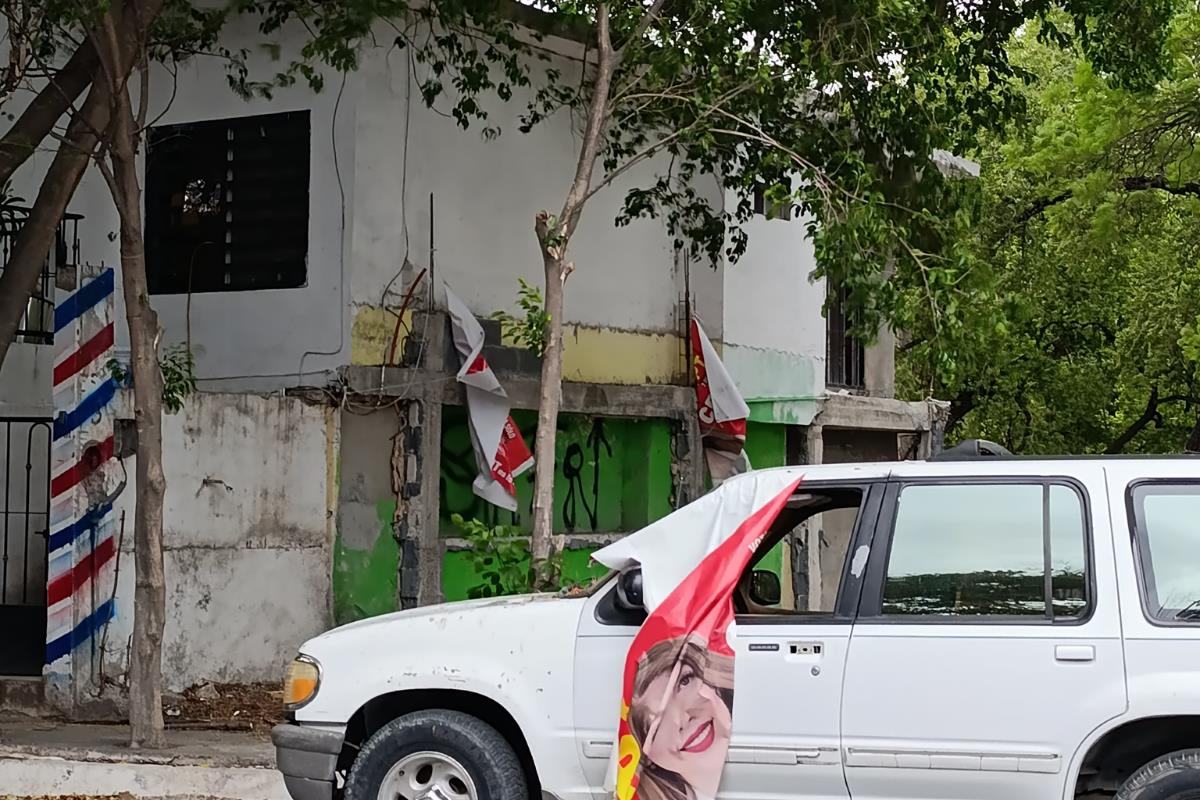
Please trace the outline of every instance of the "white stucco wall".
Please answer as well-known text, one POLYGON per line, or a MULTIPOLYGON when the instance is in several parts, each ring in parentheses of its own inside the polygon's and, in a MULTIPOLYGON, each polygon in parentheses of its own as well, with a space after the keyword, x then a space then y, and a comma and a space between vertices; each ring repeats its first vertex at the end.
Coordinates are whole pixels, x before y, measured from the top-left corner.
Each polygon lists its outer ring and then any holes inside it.
POLYGON ((767 219, 759 214, 743 226, 749 238, 746 252, 737 262, 726 266, 723 277, 725 363, 748 400, 783 400, 818 396, 824 390, 825 320, 822 311, 825 294, 824 281, 810 279, 816 263, 804 219, 767 219))
MULTIPOLYGON (((230 90, 222 61, 205 57, 180 65, 177 82, 160 66, 152 70, 149 118, 162 125, 307 109, 311 112, 311 168, 307 286, 298 289, 194 294, 192 299, 191 324, 198 378, 210 389, 241 386, 269 387, 296 383, 299 370, 318 375, 349 360, 349 319, 342 289, 342 205, 333 147, 335 139, 347 201, 346 224, 351 225, 354 175, 353 98, 344 97, 335 122, 338 81, 318 95, 301 86, 277 91, 273 100, 243 101, 230 90)), ((85 175, 68 209, 85 217, 79 227, 84 262, 119 266, 118 219, 108 190, 98 171, 92 167, 85 175)), ((239 19, 228 27, 223 44, 233 50, 249 47, 252 76, 263 79, 279 69, 258 46, 263 40, 250 19, 239 19)), ((186 295, 155 295, 152 300, 166 331, 165 345, 184 340, 186 295)), ((31 201, 54 153, 46 149, 35 154, 14 176, 14 193, 31 201)), ((127 346, 128 338, 124 324, 117 327, 117 347, 127 346)), ((5 108, 17 113, 29 95, 21 95, 5 108)), ((124 316, 123 302, 118 291, 118 319, 124 316)))
MULTIPOLYGON (((164 418, 164 462, 167 484, 164 540, 167 593, 167 620, 163 652, 164 676, 168 689, 178 690, 202 681, 276 681, 300 643, 331 626, 331 572, 335 492, 332 460, 337 444, 337 416, 333 411, 277 396, 200 393, 192 397, 180 414, 164 418)), ((119 674, 132 625, 135 570, 132 550, 135 503, 131 486, 118 502, 117 518, 125 512, 124 542, 117 593, 117 615, 108 632, 109 675, 119 674)), ((136 458, 125 464, 133 476, 136 458)))
MULTIPOLYGON (((307 109, 312 113, 308 285, 299 289, 194 294, 189 315, 198 376, 206 390, 268 390, 298 383, 320 383, 323 373, 349 362, 353 306, 380 305, 384 288, 408 258, 419 269, 430 264, 430 198, 432 194, 436 284, 448 280, 475 311, 515 308, 519 277, 541 285, 541 262, 532 228, 539 209, 558 212, 574 172, 581 123, 562 113, 523 136, 517 128, 530 91, 518 89, 508 104, 491 98, 492 123, 503 128, 500 138, 485 142, 478 126, 463 132, 453 120, 423 106, 406 52, 380 48, 364 53, 361 68, 344 79, 326 70, 326 88, 317 95, 302 85, 276 91, 272 100, 243 101, 231 91, 220 59, 197 59, 180 66, 177 79, 157 66, 152 73, 150 119, 162 125, 307 109)), ((570 252, 577 268, 567 285, 565 321, 591 326, 666 333, 680 331, 679 306, 686 282, 662 220, 644 220, 620 229, 613 223, 628 188, 648 185, 667 162, 647 162, 590 201, 570 252)), ((83 260, 118 266, 117 217, 106 186, 96 170, 88 170, 69 209, 86 217, 80 226, 83 260)), ((281 62, 270 61, 260 46, 263 38, 249 18, 228 25, 221 44, 233 50, 249 49, 251 78, 274 75, 305 36, 288 34, 271 37, 284 48, 281 62)), ((721 268, 692 264, 692 291, 712 336, 723 336, 721 268)), ((185 295, 154 295, 168 345, 184 340, 187 299, 185 295)), ((54 153, 43 150, 18 172, 13 184, 17 195, 32 199, 54 153)), ((579 64, 556 55, 550 63, 534 62, 535 72, 555 65, 569 81, 579 64)), ((128 345, 124 326, 118 326, 118 348, 128 345)), ((714 182, 710 194, 717 205, 723 197, 714 182)), ((15 113, 27 95, 9 105, 15 113)))
MULTIPOLYGON (((430 263, 430 197, 432 193, 436 282, 448 281, 469 306, 479 312, 500 308, 514 309, 520 276, 537 286, 543 284, 541 260, 533 230, 535 214, 542 209, 559 212, 574 175, 581 125, 564 112, 523 134, 518 131, 519 116, 533 92, 519 89, 507 105, 494 98, 484 104, 503 133, 496 140, 484 141, 479 124, 465 131, 444 114, 451 102, 447 97, 438 102, 442 113, 425 107, 417 85, 424 72, 419 64, 412 76, 407 52, 378 49, 365 53, 358 81, 353 300, 358 304, 379 306, 385 288, 407 258, 419 269, 430 263), (404 156, 407 136, 407 176, 404 156)), ((619 329, 667 332, 677 331, 676 309, 683 290, 683 276, 676 266, 672 243, 661 220, 646 220, 619 229, 613 224, 628 188, 649 184, 665 162, 638 166, 589 202, 569 253, 577 268, 567 283, 564 321, 619 329)), ((575 62, 555 56, 550 63, 534 62, 535 75, 550 65, 561 70, 566 81, 579 68, 575 62)))

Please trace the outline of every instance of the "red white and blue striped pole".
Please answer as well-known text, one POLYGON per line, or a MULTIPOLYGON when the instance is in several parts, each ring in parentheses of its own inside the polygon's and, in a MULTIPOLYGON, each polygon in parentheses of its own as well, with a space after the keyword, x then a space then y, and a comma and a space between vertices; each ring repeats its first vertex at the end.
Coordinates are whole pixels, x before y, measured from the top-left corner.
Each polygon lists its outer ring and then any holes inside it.
POLYGON ((104 495, 104 476, 114 453, 113 407, 118 386, 107 365, 114 349, 114 270, 108 268, 91 277, 57 304, 55 312, 55 363, 53 373, 55 416, 53 433, 50 530, 48 544, 47 631, 46 672, 73 680, 72 656, 79 646, 89 642, 113 618, 112 567, 116 553, 113 505, 104 495))

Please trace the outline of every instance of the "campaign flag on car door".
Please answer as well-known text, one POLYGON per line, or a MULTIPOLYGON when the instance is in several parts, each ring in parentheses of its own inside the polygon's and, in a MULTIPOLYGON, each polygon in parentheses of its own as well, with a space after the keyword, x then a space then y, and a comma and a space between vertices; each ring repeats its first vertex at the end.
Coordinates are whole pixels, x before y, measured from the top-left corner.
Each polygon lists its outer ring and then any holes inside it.
POLYGON ((533 466, 534 459, 518 428, 512 420, 507 396, 483 354, 484 332, 478 321, 459 297, 446 285, 447 306, 451 317, 454 344, 460 358, 461 367, 456 378, 465 388, 471 437, 480 472, 473 484, 474 493, 489 502, 511 511, 517 510, 515 478, 533 466))
POLYGON ((747 420, 750 410, 697 320, 693 318, 691 322, 691 333, 697 404, 702 440, 709 473, 715 484, 751 469, 748 458, 744 450, 747 420))
POLYGON ((615 776, 610 772, 609 786, 618 800, 712 800, 717 793, 731 737, 734 694, 734 651, 726 638, 734 618, 733 594, 773 523, 802 479, 793 471, 741 476, 687 507, 594 554, 596 561, 618 570, 641 567, 647 616, 631 646, 625 662, 615 758, 615 776))

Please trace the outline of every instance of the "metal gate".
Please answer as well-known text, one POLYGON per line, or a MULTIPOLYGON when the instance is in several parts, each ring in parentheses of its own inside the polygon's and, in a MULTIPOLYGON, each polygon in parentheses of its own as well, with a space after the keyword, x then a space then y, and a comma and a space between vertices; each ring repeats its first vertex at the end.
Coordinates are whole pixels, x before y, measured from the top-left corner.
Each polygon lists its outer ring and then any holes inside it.
POLYGON ((48 418, 0 417, 0 450, 5 458, 0 464, 0 629, 7 641, 0 648, 0 675, 41 675, 46 634, 46 600, 47 554, 50 502, 50 453, 52 438, 52 420, 48 418))

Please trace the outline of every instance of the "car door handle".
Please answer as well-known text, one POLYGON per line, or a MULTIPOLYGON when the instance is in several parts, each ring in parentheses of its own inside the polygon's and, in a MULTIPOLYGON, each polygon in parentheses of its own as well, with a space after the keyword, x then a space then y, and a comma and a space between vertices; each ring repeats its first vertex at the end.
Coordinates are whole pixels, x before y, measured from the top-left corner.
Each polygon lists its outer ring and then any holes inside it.
POLYGON ((1091 662, 1095 660, 1095 648, 1091 645, 1058 645, 1055 649, 1055 657, 1057 661, 1064 662, 1091 662))
POLYGON ((586 742, 583 746, 583 753, 585 758, 594 759, 606 759, 612 756, 613 742, 609 741, 592 740, 586 742))

